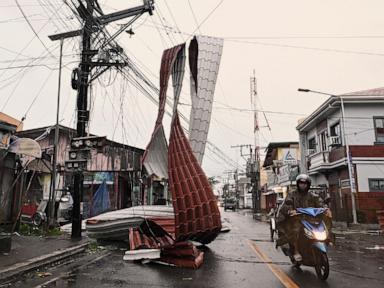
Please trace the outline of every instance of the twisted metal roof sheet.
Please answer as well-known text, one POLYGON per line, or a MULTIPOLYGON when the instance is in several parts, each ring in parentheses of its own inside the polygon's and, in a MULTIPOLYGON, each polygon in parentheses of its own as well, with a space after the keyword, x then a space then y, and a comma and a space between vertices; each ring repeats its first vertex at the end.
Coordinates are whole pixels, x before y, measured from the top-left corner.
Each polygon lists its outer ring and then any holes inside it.
POLYGON ((172 122, 168 159, 169 188, 172 194, 173 203, 175 215, 175 232, 177 241, 192 240, 207 244, 214 240, 220 231, 221 225, 220 214, 214 194, 206 176, 193 153, 188 140, 185 135, 180 123, 177 111, 172 122))
POLYGON ((210 123, 213 99, 223 47, 223 39, 204 36, 195 36, 191 42, 189 48, 189 57, 192 104, 190 119, 189 136, 191 147, 200 165, 202 164, 207 138, 210 123))

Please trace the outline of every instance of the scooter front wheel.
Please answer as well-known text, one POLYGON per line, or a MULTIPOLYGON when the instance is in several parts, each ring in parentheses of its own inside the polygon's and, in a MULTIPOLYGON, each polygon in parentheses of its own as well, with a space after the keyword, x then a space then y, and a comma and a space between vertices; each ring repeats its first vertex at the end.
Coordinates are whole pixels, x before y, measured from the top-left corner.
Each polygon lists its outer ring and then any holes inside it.
POLYGON ((319 279, 324 280, 325 280, 328 278, 329 274, 329 263, 328 259, 327 254, 323 252, 316 249, 315 250, 314 252, 315 256, 315 267, 316 273, 319 279))

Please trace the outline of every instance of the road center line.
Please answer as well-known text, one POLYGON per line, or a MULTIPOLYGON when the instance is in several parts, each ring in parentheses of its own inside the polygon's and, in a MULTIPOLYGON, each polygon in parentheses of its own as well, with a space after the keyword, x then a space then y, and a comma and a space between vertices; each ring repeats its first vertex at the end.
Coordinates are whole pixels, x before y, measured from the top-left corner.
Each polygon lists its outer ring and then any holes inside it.
POLYGON ((252 240, 247 240, 248 245, 250 246, 260 259, 267 263, 265 263, 273 273, 280 281, 285 287, 290 288, 294 288, 299 287, 290 277, 279 268, 275 265, 270 262, 272 262, 270 258, 263 253, 258 247, 255 242, 251 241, 252 240))

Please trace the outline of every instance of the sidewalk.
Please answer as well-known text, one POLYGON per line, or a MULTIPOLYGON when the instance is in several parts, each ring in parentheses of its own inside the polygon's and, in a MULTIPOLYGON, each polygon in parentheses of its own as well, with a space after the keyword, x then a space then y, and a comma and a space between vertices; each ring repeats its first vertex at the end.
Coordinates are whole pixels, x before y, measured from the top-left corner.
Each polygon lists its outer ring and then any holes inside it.
POLYGON ((45 237, 37 236, 20 236, 16 234, 12 236, 12 247, 10 253, 0 253, 0 283, 1 283, 8 279, 16 277, 31 270, 53 263, 76 254, 83 252, 86 248, 89 242, 88 238, 84 237, 78 240, 72 240, 69 235, 65 234, 58 236, 45 237))

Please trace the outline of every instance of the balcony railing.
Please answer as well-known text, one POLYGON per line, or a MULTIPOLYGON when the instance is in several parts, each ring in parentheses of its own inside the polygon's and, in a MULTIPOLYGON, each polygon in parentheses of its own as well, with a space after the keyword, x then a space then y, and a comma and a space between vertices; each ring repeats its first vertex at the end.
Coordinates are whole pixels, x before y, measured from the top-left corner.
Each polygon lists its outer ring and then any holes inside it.
POLYGON ((329 146, 337 146, 341 145, 341 140, 339 136, 330 136, 329 139, 329 146))
POLYGON ((319 151, 321 152, 317 152, 308 156, 309 164, 310 164, 308 168, 311 169, 317 168, 318 167, 324 164, 328 164, 329 162, 329 151, 319 151))
POLYGON ((311 154, 308 153, 307 156, 308 169, 325 168, 329 167, 333 163, 346 157, 345 148, 344 146, 339 146, 341 147, 337 147, 330 150, 316 152, 311 154))

